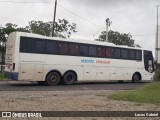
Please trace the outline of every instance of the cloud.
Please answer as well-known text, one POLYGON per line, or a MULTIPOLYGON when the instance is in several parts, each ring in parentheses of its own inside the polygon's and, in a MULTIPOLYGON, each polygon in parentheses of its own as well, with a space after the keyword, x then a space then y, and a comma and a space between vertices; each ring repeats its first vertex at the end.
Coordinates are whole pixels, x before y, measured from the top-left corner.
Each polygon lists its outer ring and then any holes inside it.
MULTIPOLYGON (((73 39, 74 38, 88 39, 92 40, 99 35, 101 31, 105 30, 105 19, 109 17, 112 22, 112 24, 109 29, 123 33, 130 33, 138 44, 147 49, 154 51, 155 37, 153 34, 155 34, 156 20, 156 5, 160 3, 158 0, 58 0, 57 13, 57 19, 61 19, 64 18, 68 20, 72 23, 73 22, 77 24, 77 28, 78 32, 76 34, 72 34, 73 39), (143 36, 133 36, 135 35, 145 35, 143 36), (147 36, 152 35, 154 36, 147 36)), ((0 11, 4 11, 0 15, 0 20, 2 25, 9 22, 17 24, 20 26, 24 26, 28 25, 28 21, 34 20, 51 21, 53 20, 54 6, 54 0, 47 0, 47 2, 52 2, 45 4, 46 0, 35 0, 43 3, 0 3, 0 11)))

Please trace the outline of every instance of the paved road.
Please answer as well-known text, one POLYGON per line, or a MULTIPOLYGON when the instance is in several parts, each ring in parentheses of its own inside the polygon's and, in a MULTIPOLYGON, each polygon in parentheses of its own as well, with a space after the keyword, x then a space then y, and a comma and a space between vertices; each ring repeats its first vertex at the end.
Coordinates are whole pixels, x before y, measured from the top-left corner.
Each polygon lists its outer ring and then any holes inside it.
POLYGON ((126 82, 122 83, 114 82, 85 82, 77 83, 74 85, 67 85, 51 86, 46 86, 40 85, 36 82, 17 81, 0 81, 0 91, 64 91, 83 90, 131 90, 136 89, 144 85, 149 83, 145 82, 137 83, 126 82))

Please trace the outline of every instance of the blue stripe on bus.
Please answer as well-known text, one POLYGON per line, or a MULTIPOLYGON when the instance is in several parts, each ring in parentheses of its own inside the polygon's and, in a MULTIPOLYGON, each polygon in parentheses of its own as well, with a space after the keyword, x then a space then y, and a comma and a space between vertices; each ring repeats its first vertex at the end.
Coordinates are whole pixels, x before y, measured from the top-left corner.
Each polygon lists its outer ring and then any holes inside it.
POLYGON ((5 77, 13 80, 18 80, 18 73, 13 73, 4 71, 4 73, 5 77))

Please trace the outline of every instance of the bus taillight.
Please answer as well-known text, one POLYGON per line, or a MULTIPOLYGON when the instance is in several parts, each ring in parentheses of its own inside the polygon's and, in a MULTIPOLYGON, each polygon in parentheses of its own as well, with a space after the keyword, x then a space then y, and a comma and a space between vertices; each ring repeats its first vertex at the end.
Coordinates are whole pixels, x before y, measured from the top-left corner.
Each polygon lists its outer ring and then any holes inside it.
POLYGON ((15 63, 13 63, 13 70, 15 70, 15 63))

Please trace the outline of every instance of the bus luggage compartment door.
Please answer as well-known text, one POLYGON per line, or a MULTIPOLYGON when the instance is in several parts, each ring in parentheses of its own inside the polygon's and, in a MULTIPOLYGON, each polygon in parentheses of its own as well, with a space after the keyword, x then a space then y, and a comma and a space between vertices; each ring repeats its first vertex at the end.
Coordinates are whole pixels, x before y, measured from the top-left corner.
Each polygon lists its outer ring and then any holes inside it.
POLYGON ((36 65, 36 68, 34 78, 35 81, 45 81, 43 80, 44 70, 44 65, 36 65))
POLYGON ((24 64, 20 64, 19 76, 19 80, 33 80, 35 71, 35 64, 30 64, 24 63, 26 64, 22 63, 24 64))

